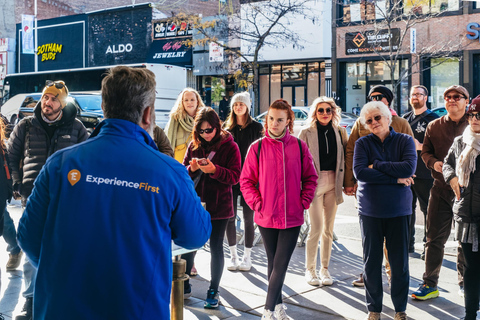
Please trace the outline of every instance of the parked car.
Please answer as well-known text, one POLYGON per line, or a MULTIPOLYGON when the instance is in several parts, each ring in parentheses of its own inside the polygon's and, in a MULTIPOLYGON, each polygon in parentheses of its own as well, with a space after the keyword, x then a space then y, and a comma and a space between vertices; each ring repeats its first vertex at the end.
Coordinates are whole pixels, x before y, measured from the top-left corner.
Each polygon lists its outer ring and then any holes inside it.
MULTIPOLYGON (((99 122, 103 120, 103 112, 101 108, 101 95, 98 93, 89 93, 71 92, 67 98, 67 103, 73 103, 77 110, 77 117, 85 126, 88 132, 92 132, 99 122)), ((33 106, 36 105, 41 96, 41 93, 26 94, 19 108, 18 113, 15 118, 16 123, 25 117, 33 115, 33 106)))
POLYGON ((446 108, 444 107, 438 107, 430 110, 435 113, 440 117, 447 114, 446 108))
MULTIPOLYGON (((291 108, 295 115, 294 128, 294 135, 297 136, 304 125, 305 125, 308 118, 308 113, 311 107, 296 106, 291 108)), ((358 116, 352 113, 346 113, 342 112, 341 117, 340 126, 345 127, 349 136, 351 131, 351 130, 358 116)), ((265 112, 255 117, 255 120, 263 124, 265 123, 265 118, 268 112, 265 112)))

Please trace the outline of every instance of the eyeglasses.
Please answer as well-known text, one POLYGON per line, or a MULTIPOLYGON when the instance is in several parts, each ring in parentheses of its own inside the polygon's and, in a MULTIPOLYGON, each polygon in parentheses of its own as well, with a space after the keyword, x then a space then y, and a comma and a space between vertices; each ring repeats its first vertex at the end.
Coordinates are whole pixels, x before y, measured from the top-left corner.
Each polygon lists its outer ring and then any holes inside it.
POLYGON ((478 120, 480 120, 480 113, 467 113, 467 115, 466 113, 467 117, 472 119, 475 118, 478 120))
POLYGON ((374 117, 366 120, 365 122, 367 125, 371 125, 373 122, 374 119, 377 123, 378 122, 381 120, 382 116, 383 115, 378 115, 374 117))
POLYGON ((318 114, 324 114, 324 113, 328 114, 328 115, 332 113, 332 108, 328 108, 324 109, 325 108, 319 108, 317 111, 318 114))
POLYGON ((380 101, 384 98, 386 98, 386 96, 382 94, 378 94, 380 95, 369 96, 369 101, 380 101))
POLYGON ((457 95, 459 94, 455 95, 448 95, 444 97, 444 100, 447 101, 452 100, 452 99, 456 101, 459 101, 461 99, 466 99, 466 97, 461 95, 457 95))
POLYGON ((418 97, 425 96, 425 94, 421 93, 414 93, 410 95, 411 99, 413 97, 418 97))
POLYGON ((203 133, 210 134, 214 131, 214 128, 209 128, 205 129, 198 129, 198 133, 201 134, 205 134, 203 133))
POLYGON ((62 81, 58 81, 46 80, 46 87, 49 87, 54 86, 58 89, 61 89, 65 87, 65 83, 62 81))

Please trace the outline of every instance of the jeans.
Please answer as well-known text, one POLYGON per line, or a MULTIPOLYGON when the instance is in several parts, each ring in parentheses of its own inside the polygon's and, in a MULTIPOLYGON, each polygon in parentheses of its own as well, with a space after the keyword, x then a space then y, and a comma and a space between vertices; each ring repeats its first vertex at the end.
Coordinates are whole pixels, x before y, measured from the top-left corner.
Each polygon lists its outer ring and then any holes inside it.
POLYGON ((3 235, 4 239, 7 244, 7 252, 8 252, 12 255, 17 255, 20 251, 21 250, 19 246, 18 245, 16 238, 16 232, 14 223, 7 209, 5 207, 4 216, 4 226, 3 235))
POLYGON ((426 243, 426 227, 427 211, 430 194, 430 191, 433 185, 433 179, 422 179, 414 178, 414 184, 411 186, 413 198, 412 203, 412 212, 410 228, 410 247, 414 247, 415 237, 416 208, 417 198, 419 203, 421 211, 424 215, 424 235, 423 242, 426 243))
POLYGON ((479 304, 480 276, 478 269, 480 265, 480 252, 472 252, 472 244, 461 243, 463 250, 465 258, 464 287, 465 297, 464 295, 466 315, 465 320, 475 320, 479 304))

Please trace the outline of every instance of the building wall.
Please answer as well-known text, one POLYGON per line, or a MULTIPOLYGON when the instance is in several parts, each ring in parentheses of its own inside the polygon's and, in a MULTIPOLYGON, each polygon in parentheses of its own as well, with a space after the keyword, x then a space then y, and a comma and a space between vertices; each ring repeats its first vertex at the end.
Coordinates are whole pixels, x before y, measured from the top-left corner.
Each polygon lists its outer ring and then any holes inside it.
MULTIPOLYGON (((37 15, 38 19, 49 19, 51 18, 82 13, 76 6, 76 2, 85 2, 83 1, 73 1, 49 0, 37 0, 37 15)), ((15 19, 16 23, 21 23, 21 15, 24 14, 30 15, 34 15, 35 11, 34 4, 34 0, 15 0, 15 19)))
POLYGON ((15 38, 15 18, 14 14, 15 10, 15 0, 0 0, 0 6, 2 9, 2 13, 0 16, 0 38, 15 38))

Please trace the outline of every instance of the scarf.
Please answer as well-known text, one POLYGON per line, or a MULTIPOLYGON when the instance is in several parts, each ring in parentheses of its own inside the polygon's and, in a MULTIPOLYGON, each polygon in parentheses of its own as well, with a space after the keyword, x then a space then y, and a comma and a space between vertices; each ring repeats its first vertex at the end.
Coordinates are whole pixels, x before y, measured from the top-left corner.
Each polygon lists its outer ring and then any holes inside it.
POLYGON ((174 149, 178 146, 176 143, 177 139, 177 135, 179 127, 180 127, 186 132, 188 132, 188 136, 183 143, 185 143, 189 142, 194 126, 194 118, 190 116, 187 114, 185 118, 183 119, 174 120, 172 117, 166 127, 166 133, 169 140, 173 149, 176 150, 174 149))
POLYGON ((277 136, 274 135, 270 130, 268 131, 271 138, 276 139, 274 140, 282 139, 286 134, 286 130, 288 129, 285 129, 281 135, 277 136))
POLYGON ((466 145, 465 149, 461 153, 457 161, 456 174, 459 179, 458 181, 460 185, 465 187, 469 185, 470 174, 476 170, 476 159, 480 152, 480 133, 476 133, 472 131, 470 125, 466 127, 466 128, 462 136, 463 141, 466 145))
POLYGON ((46 124, 50 125, 61 119, 62 115, 63 115, 63 111, 61 109, 60 112, 56 119, 52 120, 49 120, 43 113, 43 112, 41 113, 42 117, 42 118, 46 124))

